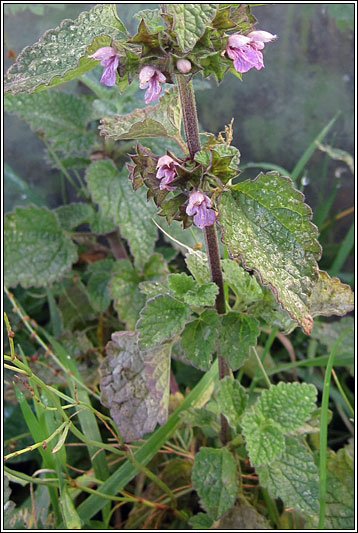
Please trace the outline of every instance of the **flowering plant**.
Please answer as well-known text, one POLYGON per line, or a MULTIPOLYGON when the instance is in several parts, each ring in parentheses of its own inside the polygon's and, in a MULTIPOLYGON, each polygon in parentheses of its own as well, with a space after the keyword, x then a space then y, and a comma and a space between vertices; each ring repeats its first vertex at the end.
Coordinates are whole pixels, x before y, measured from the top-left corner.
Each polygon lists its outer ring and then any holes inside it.
MULTIPOLYGON (((270 376, 287 368, 268 364, 271 342, 301 326, 303 333, 330 342, 313 328, 314 316, 347 314, 354 306, 351 288, 317 267, 322 252, 311 211, 291 179, 274 170, 248 180, 240 179, 240 151, 233 145, 232 123, 216 136, 208 132, 200 136, 193 84, 195 77, 213 77, 219 84, 229 72, 240 78, 247 72, 264 68, 264 47, 277 36, 255 28, 256 20, 247 4, 203 4, 163 4, 160 9, 140 11, 137 33, 130 35, 117 15, 115 4, 101 4, 45 34, 39 42, 23 51, 6 74, 6 109, 24 118, 45 142, 50 162, 66 177, 82 201, 51 210, 41 204, 20 208, 5 216, 5 277, 7 298, 31 335, 45 350, 40 359, 21 357, 15 351, 12 327, 6 315, 9 344, 6 369, 18 372, 35 407, 33 411, 23 391, 15 387, 20 408, 35 443, 5 454, 7 462, 24 453, 40 450, 42 479, 7 468, 9 479, 46 485, 56 528, 99 527, 92 518, 102 511, 101 527, 109 525, 121 505, 128 505, 128 525, 149 525, 142 506, 162 516, 169 514, 178 527, 227 529, 232 517, 247 517, 247 529, 270 528, 267 517, 261 514, 264 502, 272 512, 269 519, 280 528, 276 498, 303 515, 308 522, 323 528, 325 517, 325 495, 312 446, 303 437, 326 429, 328 398, 324 389, 321 410, 317 409, 317 385, 300 380, 274 382, 270 376), (17 297, 20 289, 44 290, 35 296, 51 314, 51 332, 31 321, 17 297), (89 477, 75 469, 75 480, 69 472, 65 444, 69 431, 75 442, 88 446, 89 477), (77 77, 94 93, 82 96, 47 89, 77 77), (185 376, 200 376, 189 393, 184 382, 180 391, 171 363, 175 369, 190 368, 185 376), (251 505, 243 476, 258 480, 264 496, 251 505), (48 384, 42 373, 43 367, 62 374, 68 381, 48 384), (176 502, 189 491, 197 494, 184 511, 176 502), (149 462, 161 448, 166 461, 149 462), (85 377, 93 366, 96 376, 88 383, 85 377), (77 494, 91 493, 77 505, 77 494), (141 102, 134 100, 137 80, 141 102), (33 109, 43 110, 41 121, 33 109)), ((334 343, 331 357, 324 360, 330 368, 337 347, 334 343)))

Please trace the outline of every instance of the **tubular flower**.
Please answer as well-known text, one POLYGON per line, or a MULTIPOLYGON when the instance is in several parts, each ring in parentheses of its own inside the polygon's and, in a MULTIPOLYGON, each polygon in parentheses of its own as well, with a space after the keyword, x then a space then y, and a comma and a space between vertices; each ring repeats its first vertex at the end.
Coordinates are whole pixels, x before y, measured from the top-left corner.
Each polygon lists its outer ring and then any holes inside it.
POLYGON ((166 189, 170 191, 175 190, 175 187, 170 187, 168 184, 174 180, 177 175, 175 167, 178 163, 169 156, 166 155, 159 158, 157 165, 157 169, 156 177, 161 180, 160 187, 159 185, 160 190, 166 189))
POLYGON ((119 58, 115 49, 111 47, 107 46, 98 49, 95 53, 89 56, 89 57, 100 61, 100 65, 104 67, 103 73, 100 82, 108 86, 114 86, 116 79, 116 72, 119 62, 119 58))
POLYGON ((157 69, 149 65, 142 67, 139 73, 139 87, 142 89, 147 89, 145 93, 145 103, 147 104, 158 99, 161 92, 161 88, 160 83, 166 82, 165 76, 157 69))
POLYGON ((226 48, 226 52, 229 58, 233 60, 235 70, 240 73, 244 73, 254 67, 258 70, 264 67, 262 50, 267 42, 274 40, 277 36, 265 31, 252 31, 246 36, 238 34, 234 34, 229 37, 226 48))
POLYGON ((208 196, 204 194, 199 191, 193 191, 190 195, 188 204, 186 210, 187 215, 192 216, 194 215, 194 224, 198 227, 202 229, 207 226, 214 224, 216 217, 215 211, 211 208, 212 204, 211 200, 208 196))

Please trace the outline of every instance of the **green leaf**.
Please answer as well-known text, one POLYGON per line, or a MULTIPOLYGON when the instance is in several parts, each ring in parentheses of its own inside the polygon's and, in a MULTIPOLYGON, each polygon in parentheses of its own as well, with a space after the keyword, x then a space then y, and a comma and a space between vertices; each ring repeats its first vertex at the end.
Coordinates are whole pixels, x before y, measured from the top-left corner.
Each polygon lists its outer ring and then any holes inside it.
POLYGON ((183 52, 189 52, 204 33, 208 25, 213 19, 215 16, 217 8, 217 4, 168 4, 166 12, 173 16, 173 31, 177 38, 179 46, 183 52))
POLYGON ((103 312, 107 309, 111 302, 111 296, 108 287, 109 282, 111 278, 110 272, 102 272, 94 272, 89 278, 87 287, 88 289, 88 296, 91 304, 94 309, 99 312, 103 312))
POLYGON ((138 272, 129 260, 124 259, 117 261, 114 268, 110 286, 111 293, 115 300, 114 306, 119 314, 119 318, 126 323, 129 329, 134 329, 137 321, 139 317, 139 313, 144 306, 146 299, 144 295, 141 291, 139 285, 144 280, 157 281, 164 280, 167 275, 167 266, 162 256, 158 254, 154 254, 145 265, 142 272, 138 272))
POLYGON ((216 525, 216 529, 224 531, 241 531, 250 530, 248 531, 273 529, 265 518, 257 511, 255 507, 250 504, 245 497, 239 495, 235 505, 220 519, 216 525))
POLYGON ((294 438, 286 438, 286 448, 279 460, 275 460, 264 466, 256 467, 256 471, 259 475, 260 485, 267 488, 272 498, 281 498, 286 507, 293 507, 309 515, 318 513, 318 492, 319 480, 318 469, 314 462, 313 456, 306 445, 301 440, 294 438))
POLYGON ((318 279, 313 288, 309 301, 310 312, 313 317, 319 315, 329 316, 334 315, 344 315, 354 309, 354 294, 349 285, 344 284, 336 277, 331 278, 327 272, 323 271, 318 271, 318 279))
POLYGON ((78 515, 71 497, 70 497, 67 486, 64 486, 61 491, 60 499, 59 499, 64 520, 67 529, 71 530, 74 529, 81 529, 81 521, 78 515))
POLYGON ((301 326, 307 335, 311 332, 313 322, 309 308, 309 297, 316 281, 318 268, 316 261, 320 258, 321 248, 316 238, 318 229, 311 223, 311 210, 303 201, 303 195, 292 187, 292 181, 288 178, 280 176, 276 171, 260 175, 254 180, 244 181, 233 186, 231 192, 223 192, 219 201, 219 213, 218 221, 222 229, 222 242, 227 245, 231 256, 242 259, 244 268, 257 271, 263 284, 269 285, 278 301, 301 326))
POLYGON ((117 140, 123 140, 159 137, 180 138, 181 120, 181 113, 177 88, 165 91, 164 95, 160 98, 159 103, 145 108, 136 109, 132 112, 126 115, 116 115, 101 119, 100 129, 101 134, 110 139, 117 140))
POLYGON ((247 311, 249 306, 258 301, 263 301, 264 297, 264 292, 254 276, 251 275, 246 271, 235 261, 228 259, 223 259, 221 262, 223 273, 223 278, 229 285, 236 295, 237 299, 234 308, 242 312, 247 311))
POLYGON ((217 329, 219 325, 219 320, 216 311, 212 310, 205 310, 198 318, 191 322, 187 323, 184 330, 181 335, 181 345, 185 355, 195 367, 205 371, 209 369, 215 348, 215 343, 217 335, 217 329))
POLYGON ((217 433, 220 429, 220 425, 219 416, 214 412, 206 408, 203 407, 199 408, 190 408, 184 411, 181 416, 186 426, 198 427, 205 428, 212 428, 217 433))
POLYGON ((207 257, 204 253, 197 251, 189 253, 185 257, 185 261, 189 270, 199 284, 209 283, 211 279, 210 276, 210 272, 207 257))
POLYGON ((31 207, 16 209, 5 217, 4 232, 5 262, 4 261, 5 280, 6 286, 15 286, 19 283, 25 288, 32 286, 47 286, 56 280, 60 280, 65 273, 77 259, 77 253, 76 248, 66 233, 61 227, 55 214, 45 208, 31 207))
POLYGON ((152 10, 148 9, 144 9, 134 14, 134 16, 140 20, 142 19, 144 22, 148 31, 153 34, 158 32, 164 28, 163 20, 160 14, 160 9, 154 9, 152 10))
POLYGON ((256 407, 263 415, 267 419, 271 419, 280 426, 282 430, 285 434, 293 432, 303 424, 310 416, 316 407, 316 401, 317 391, 314 385, 310 384, 297 382, 289 383, 280 382, 278 385, 273 386, 269 389, 262 392, 261 396, 256 405, 256 407))
POLYGON ((257 466, 266 464, 281 456, 285 448, 285 440, 280 426, 271 419, 266 420, 261 413, 252 410, 244 414, 241 424, 246 443, 251 465, 257 466))
POLYGON ((213 524, 213 520, 208 514, 202 513, 201 512, 197 514, 193 516, 192 516, 188 522, 192 529, 200 529, 198 530, 206 529, 210 529, 213 524))
POLYGON ((137 324, 137 328, 139 332, 139 341, 142 348, 152 347, 165 340, 171 339, 174 335, 180 333, 189 315, 189 307, 185 304, 167 295, 163 295, 148 300, 145 308, 141 311, 139 320, 137 324))
POLYGON ((75 21, 66 19, 56 29, 47 31, 37 43, 24 49, 7 72, 5 78, 5 90, 13 93, 28 92, 45 89, 59 84, 79 76, 96 65, 97 61, 87 57, 101 47, 110 45, 111 38, 118 40, 127 37, 125 28, 117 16, 115 4, 99 4, 89 11, 81 13, 75 21))
POLYGON ((68 286, 61 294, 59 298, 58 305, 62 318, 65 329, 68 328, 73 328, 77 325, 81 324, 83 328, 88 320, 93 319, 96 313, 91 305, 88 292, 85 286, 79 281, 68 286))
POLYGON ((257 337, 259 334, 259 326, 257 320, 253 318, 237 312, 230 312, 221 318, 221 326, 219 330, 219 343, 221 356, 225 357, 230 367, 234 370, 240 368, 249 356, 249 347, 255 345, 257 337))
POLYGON ((145 189, 134 192, 129 181, 127 171, 123 169, 120 173, 111 160, 99 160, 91 164, 87 171, 86 176, 90 192, 94 201, 98 203, 104 215, 113 218, 118 225, 122 236, 128 240, 129 246, 138 267, 142 267, 152 253, 157 236, 157 231, 152 219, 156 209, 152 203, 147 203, 145 189))
POLYGON ((236 499, 238 488, 236 466, 236 462, 234 458, 228 450, 224 448, 218 449, 202 447, 195 457, 192 475, 192 479, 193 485, 200 498, 201 504, 208 513, 210 517, 216 520, 221 517, 224 513, 234 505, 236 499))
POLYGON ((54 211, 56 214, 63 229, 70 231, 76 228, 80 225, 84 223, 89 222, 93 217, 95 213, 93 208, 90 204, 82 203, 73 203, 65 205, 56 208, 54 211))
POLYGON ((86 156, 97 139, 96 132, 87 130, 87 125, 91 118, 91 109, 90 102, 84 97, 80 97, 72 94, 55 91, 47 91, 40 93, 31 94, 9 95, 5 96, 4 102, 6 112, 15 114, 29 125, 33 131, 40 132, 48 139, 52 141, 53 148, 67 155, 86 156))
POLYGON ((7 197, 7 201, 9 201, 9 197, 14 190, 15 202, 18 207, 20 203, 31 203, 37 206, 44 206, 46 203, 43 192, 39 188, 29 184, 17 174, 11 166, 4 162, 3 172, 4 170, 4 193, 7 197))
POLYGON ((196 286, 195 280, 190 276, 184 273, 177 273, 168 275, 168 283, 169 287, 173 293, 175 297, 182 298, 190 290, 194 289, 196 286))
POLYGON ((112 339, 107 345, 106 350, 107 356, 101 364, 102 379, 101 384, 101 401, 105 406, 110 408, 110 412, 125 442, 135 441, 145 434, 153 431, 157 423, 163 424, 168 416, 170 360, 171 345, 167 343, 153 349, 145 350, 139 349, 138 344, 137 332, 127 332, 122 331, 112 334, 112 339))
POLYGON ((225 417, 232 428, 237 431, 239 427, 240 419, 246 407, 246 393, 244 388, 239 383, 229 376, 227 376, 223 379, 219 380, 215 395, 216 400, 220 408, 220 411, 225 417))
POLYGON ((189 290, 184 296, 184 301, 190 305, 194 307, 213 306, 215 305, 216 296, 219 291, 218 286, 214 283, 211 282, 200 286, 196 286, 194 290, 189 290))

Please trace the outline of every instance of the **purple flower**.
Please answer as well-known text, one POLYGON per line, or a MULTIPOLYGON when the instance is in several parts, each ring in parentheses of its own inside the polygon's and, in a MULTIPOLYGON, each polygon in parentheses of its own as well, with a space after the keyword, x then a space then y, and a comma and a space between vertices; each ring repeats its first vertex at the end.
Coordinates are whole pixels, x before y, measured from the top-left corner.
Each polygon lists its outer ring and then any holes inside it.
POLYGON ((235 70, 240 73, 244 73, 254 67, 258 70, 264 67, 262 50, 267 42, 274 40, 277 36, 265 31, 253 31, 246 36, 238 34, 234 34, 229 37, 226 48, 226 52, 233 61, 235 70))
POLYGON ((186 210, 187 215, 191 216, 195 215, 193 220, 195 225, 202 229, 207 226, 214 224, 216 217, 215 211, 211 208, 212 204, 211 200, 208 196, 204 194, 199 191, 193 191, 190 195, 188 204, 186 210))
POLYGON ((157 169, 156 177, 161 180, 160 187, 159 185, 160 190, 166 189, 170 191, 175 190, 175 187, 170 187, 168 184, 174 180, 177 175, 175 167, 178 163, 169 156, 166 155, 159 158, 157 165, 157 169))
POLYGON ((160 83, 166 82, 165 76, 157 69, 149 65, 142 67, 139 73, 139 87, 142 89, 147 89, 145 95, 145 103, 147 104, 158 99, 161 92, 161 88, 160 83))
POLYGON ((89 56, 89 57, 100 61, 100 65, 104 67, 103 73, 100 82, 108 86, 114 86, 116 79, 116 72, 119 62, 119 58, 115 49, 111 47, 107 46, 98 49, 95 53, 89 56))

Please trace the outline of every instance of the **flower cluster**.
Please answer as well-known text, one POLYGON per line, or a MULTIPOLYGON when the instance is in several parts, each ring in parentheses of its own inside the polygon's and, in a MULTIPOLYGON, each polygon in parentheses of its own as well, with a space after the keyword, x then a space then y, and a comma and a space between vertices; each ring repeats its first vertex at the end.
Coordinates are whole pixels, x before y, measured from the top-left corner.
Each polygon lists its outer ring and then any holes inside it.
POLYGON ((252 31, 247 36, 239 34, 233 34, 228 39, 226 48, 226 52, 229 58, 233 60, 235 70, 240 73, 244 73, 254 67, 259 70, 264 66, 262 50, 267 42, 274 40, 277 36, 265 31, 252 31))

